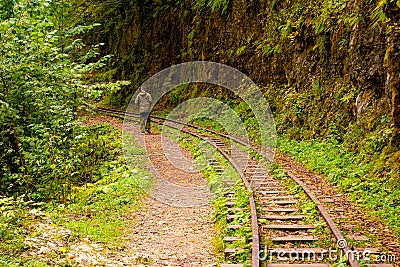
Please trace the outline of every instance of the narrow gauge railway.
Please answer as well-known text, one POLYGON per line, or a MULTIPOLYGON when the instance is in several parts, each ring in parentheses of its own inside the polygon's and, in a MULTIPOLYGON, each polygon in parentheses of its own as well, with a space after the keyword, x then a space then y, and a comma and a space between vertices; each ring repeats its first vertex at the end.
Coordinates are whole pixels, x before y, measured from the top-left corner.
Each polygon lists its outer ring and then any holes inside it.
MULTIPOLYGON (((307 196, 307 201, 311 202, 317 213, 317 217, 325 222, 320 223, 313 212, 314 219, 310 218, 301 209, 301 200, 281 179, 275 179, 267 170, 265 164, 248 156, 243 147, 251 150, 255 153, 259 153, 259 148, 244 141, 234 137, 195 125, 187 124, 181 131, 206 141, 217 149, 230 163, 240 175, 249 194, 252 239, 251 250, 251 267, 263 266, 270 267, 327 267, 344 263, 352 267, 358 267, 365 258, 380 252, 373 248, 351 248, 337 224, 337 220, 345 217, 344 210, 336 208, 330 205, 334 201, 332 196, 325 196, 321 199, 319 195, 315 193, 317 186, 305 176, 300 176, 293 173, 287 163, 279 162, 284 173, 293 180, 297 188, 307 196), (327 232, 329 236, 328 240, 335 245, 334 256, 331 250, 317 245, 325 242, 319 242, 319 238, 326 239, 327 232)), ((228 210, 227 221, 231 223, 226 226, 232 230, 240 229, 243 225, 233 223, 237 217, 235 205, 236 197, 232 191, 225 194, 229 199, 226 203, 228 210)), ((236 262, 235 254, 243 248, 225 248, 225 258, 228 263, 222 264, 221 267, 243 267, 244 263, 236 262)), ((134 119, 138 115, 123 112, 118 110, 98 107, 98 111, 107 115, 123 119, 127 116, 134 119)), ((169 120, 169 128, 182 122, 151 116, 152 121, 160 125, 169 120)), ((228 243, 242 240, 241 236, 232 235, 224 237, 224 242, 228 243)), ((376 267, 393 267, 393 265, 380 263, 376 264, 363 263, 367 266, 376 267)), ((215 160, 209 163, 215 166, 215 160)))

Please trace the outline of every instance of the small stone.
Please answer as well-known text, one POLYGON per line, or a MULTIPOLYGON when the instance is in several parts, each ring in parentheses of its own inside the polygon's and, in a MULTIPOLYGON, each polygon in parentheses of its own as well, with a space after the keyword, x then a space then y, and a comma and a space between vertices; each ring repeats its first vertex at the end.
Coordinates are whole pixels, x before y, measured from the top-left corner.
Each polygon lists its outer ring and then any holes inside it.
POLYGON ((51 250, 51 249, 47 247, 42 246, 39 250, 38 253, 39 254, 47 254, 52 251, 51 250))

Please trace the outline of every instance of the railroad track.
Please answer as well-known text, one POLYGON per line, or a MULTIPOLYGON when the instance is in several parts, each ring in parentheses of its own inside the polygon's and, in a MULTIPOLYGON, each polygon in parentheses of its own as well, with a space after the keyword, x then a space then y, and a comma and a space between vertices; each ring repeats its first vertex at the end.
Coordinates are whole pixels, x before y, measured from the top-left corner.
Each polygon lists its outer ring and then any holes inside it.
MULTIPOLYGON (((335 208, 333 197, 318 193, 321 188, 306 176, 293 173, 289 162, 279 161, 281 172, 291 179, 276 179, 268 170, 265 164, 250 157, 243 147, 251 150, 255 153, 260 153, 259 148, 247 142, 234 137, 198 126, 189 124, 182 128, 181 122, 155 116, 151 116, 152 121, 158 124, 163 124, 167 123, 169 127, 177 128, 186 133, 206 141, 215 148, 225 157, 241 176, 244 185, 249 192, 249 201, 252 239, 251 244, 251 267, 263 266, 270 267, 326 267, 343 263, 353 267, 358 267, 365 258, 380 252, 373 248, 354 248, 350 246, 344 235, 340 230, 337 223, 341 218, 346 217, 343 209, 335 208), (312 216, 306 213, 304 207, 308 203, 308 209, 314 210, 312 216), (305 195, 307 199, 301 198, 298 193, 305 195), (330 245, 328 249, 319 244, 330 245), (286 180, 291 180, 292 184, 286 184, 286 180), (298 192, 293 192, 293 187, 298 192)), ((228 200, 226 204, 228 211, 227 220, 230 230, 240 229, 243 225, 235 224, 236 213, 234 192, 226 192, 228 200)), ((225 257, 227 262, 220 267, 244 267, 243 263, 235 262, 235 255, 241 248, 231 248, 225 249, 225 257)), ((117 110, 98 107, 98 112, 115 117, 137 119, 137 115, 127 113, 117 110)), ((233 235, 224 237, 224 242, 229 243, 241 240, 240 236, 233 235)), ((360 265, 376 267, 394 267, 390 264, 368 264, 362 263, 360 265)), ((214 160, 209 164, 218 165, 214 160)))

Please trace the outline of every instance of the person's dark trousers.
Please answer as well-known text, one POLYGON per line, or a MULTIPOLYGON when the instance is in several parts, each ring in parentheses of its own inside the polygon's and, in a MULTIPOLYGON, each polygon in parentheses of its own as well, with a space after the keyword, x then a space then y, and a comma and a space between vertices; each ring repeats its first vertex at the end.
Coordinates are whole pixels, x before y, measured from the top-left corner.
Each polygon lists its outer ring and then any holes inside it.
POLYGON ((149 112, 142 112, 139 114, 140 122, 141 132, 144 133, 145 131, 150 132, 150 117, 149 112))

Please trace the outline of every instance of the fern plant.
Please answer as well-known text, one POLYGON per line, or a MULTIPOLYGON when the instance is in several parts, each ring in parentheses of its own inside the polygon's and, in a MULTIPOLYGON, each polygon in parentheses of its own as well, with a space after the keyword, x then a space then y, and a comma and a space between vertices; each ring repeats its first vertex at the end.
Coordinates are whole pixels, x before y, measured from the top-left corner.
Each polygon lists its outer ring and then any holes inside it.
POLYGON ((219 12, 223 15, 227 13, 229 7, 230 1, 231 0, 209 0, 207 4, 207 7, 211 8, 212 12, 219 12))

